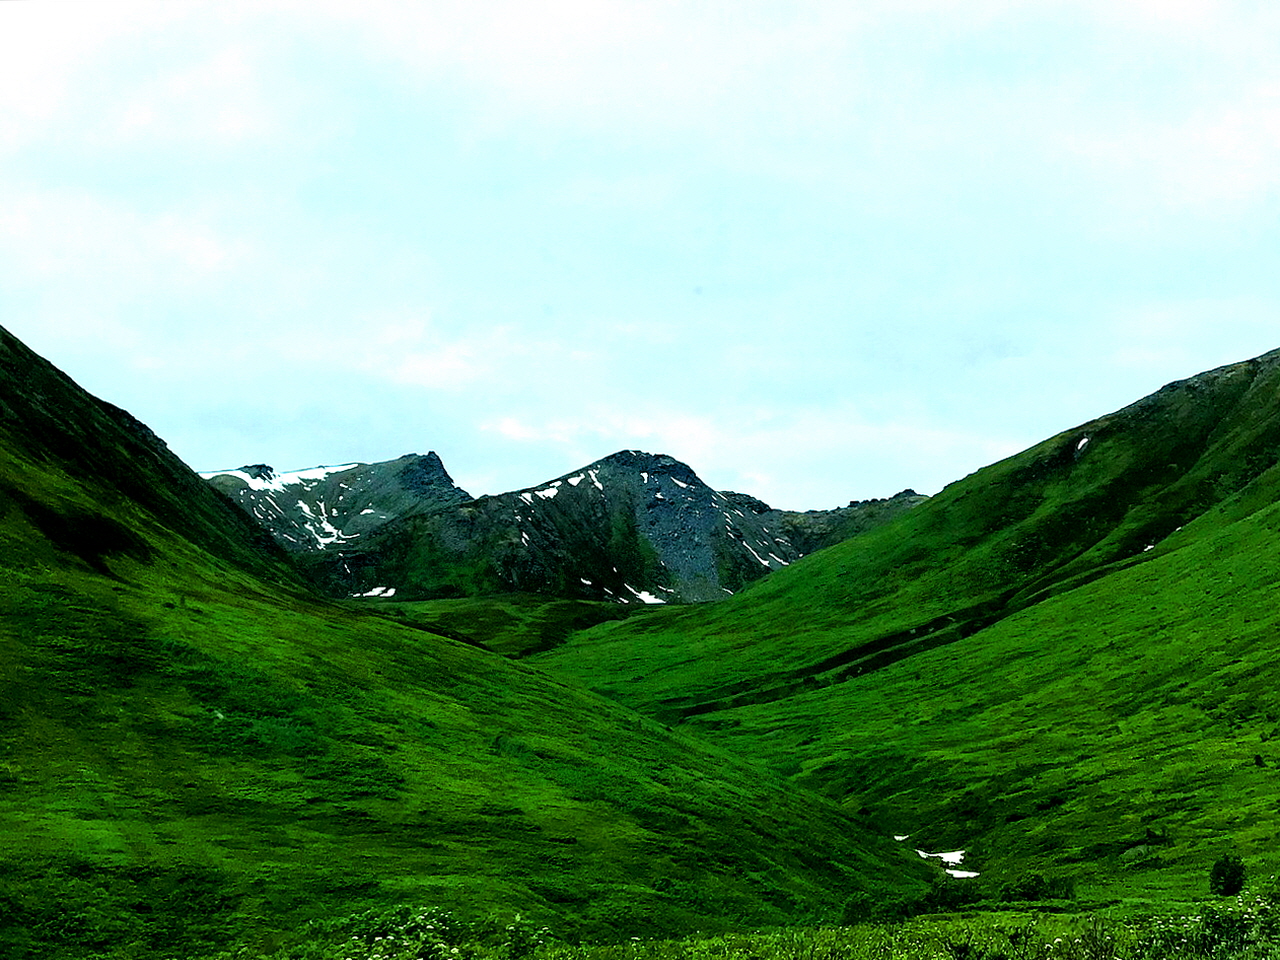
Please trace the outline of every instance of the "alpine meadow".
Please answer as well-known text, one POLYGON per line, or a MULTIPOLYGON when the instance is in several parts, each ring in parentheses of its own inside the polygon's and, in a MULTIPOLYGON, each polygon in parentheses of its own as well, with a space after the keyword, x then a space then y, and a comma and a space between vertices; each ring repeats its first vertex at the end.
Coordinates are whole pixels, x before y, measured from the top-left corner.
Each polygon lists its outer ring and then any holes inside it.
POLYGON ((457 486, 435 453, 287 473, 259 463, 198 476, 131 414, 94 397, 0 328, 0 606, 0 953, 9 958, 416 958, 422 960, 939 957, 961 959, 1280 956, 1280 888, 1274 883, 1280 827, 1280 351, 1197 375, 967 476, 928 498, 911 491, 826 511, 784 512, 744 492, 713 490, 689 466, 663 454, 621 450, 537 486, 475 499, 457 486))

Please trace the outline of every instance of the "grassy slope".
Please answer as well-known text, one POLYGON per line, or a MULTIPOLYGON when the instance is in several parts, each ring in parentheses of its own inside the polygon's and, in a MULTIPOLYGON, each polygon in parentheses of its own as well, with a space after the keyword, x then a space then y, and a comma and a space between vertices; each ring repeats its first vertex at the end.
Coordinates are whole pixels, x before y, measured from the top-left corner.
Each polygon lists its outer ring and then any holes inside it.
POLYGON ((576 632, 598 624, 644 615, 652 610, 652 606, 599 601, 563 599, 533 594, 503 594, 494 596, 407 602, 377 599, 353 601, 353 607, 373 610, 399 622, 488 649, 503 656, 519 659, 554 647, 564 642, 576 632))
POLYGON ((599 626, 534 659, 653 715, 685 718, 691 727, 861 811, 883 830, 918 832, 923 845, 970 847, 982 868, 1003 877, 1031 868, 1067 870, 1106 887, 1118 880, 1157 889, 1201 885, 1209 862, 1232 840, 1256 859, 1277 839, 1269 824, 1280 794, 1269 738, 1279 734, 1280 704, 1269 691, 1278 665, 1269 640, 1275 635, 1274 586, 1280 575, 1278 451, 1280 380, 1274 355, 1175 385, 1124 411, 1061 435, 960 482, 888 526, 801 561, 715 608, 670 611, 640 620, 599 626))
POLYGON ((886 828, 912 834, 925 846, 969 848, 976 867, 1008 880, 1029 869, 1073 873, 1113 893, 1148 891, 1152 896, 1201 894, 1208 865, 1236 845, 1258 872, 1274 870, 1275 814, 1280 797, 1280 698, 1274 690, 1280 655, 1273 642, 1280 624, 1274 597, 1280 578, 1280 508, 1272 506, 1199 537, 1188 527, 1185 546, 1152 552, 1146 562, 1022 611, 960 644, 930 651, 859 678, 782 701, 719 712, 704 718, 727 745, 867 813, 886 828))
POLYGON ((955 642, 1044 597, 1133 562, 1178 528, 1251 485, 1280 457, 1280 357, 1279 353, 1176 384, 1124 410, 1064 433, 949 486, 941 493, 882 527, 802 559, 713 607, 673 609, 637 622, 603 625, 540 657, 539 662, 587 680, 593 687, 652 713, 675 718, 750 700, 790 696, 816 683, 836 682, 932 647, 955 642))
POLYGON ((292 582, 280 556, 204 485, 176 520, 166 477, 181 468, 133 426, 18 351, 0 396, 9 415, 0 428, 0 731, 0 940, 5 956, 72 955, 108 948, 125 955, 196 954, 214 943, 285 940, 299 920, 403 900, 438 904, 465 912, 523 911, 568 932, 652 932, 736 922, 764 923, 835 911, 852 891, 879 886, 900 890, 919 883, 919 867, 829 802, 786 785, 739 759, 520 663, 378 617, 310 598, 292 582), (55 431, 66 421, 93 425, 74 441, 55 431), (276 587, 243 570, 244 564, 284 578, 276 587), (132 465, 133 496, 118 483, 120 465, 132 465))

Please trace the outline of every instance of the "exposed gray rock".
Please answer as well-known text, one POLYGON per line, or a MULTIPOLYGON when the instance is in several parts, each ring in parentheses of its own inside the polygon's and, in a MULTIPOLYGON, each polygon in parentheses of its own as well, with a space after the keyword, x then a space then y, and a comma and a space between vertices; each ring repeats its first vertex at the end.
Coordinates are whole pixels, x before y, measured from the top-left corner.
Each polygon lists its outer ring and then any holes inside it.
POLYGON ((267 464, 246 465, 236 470, 202 474, 213 486, 229 496, 270 532, 277 542, 293 553, 308 553, 348 543, 385 525, 388 521, 446 505, 469 501, 471 496, 454 485, 438 456, 433 451, 425 455, 410 454, 393 461, 370 464, 347 464, 278 474, 267 464))
POLYGON ((667 455, 626 449, 538 486, 474 500, 455 486, 436 453, 409 455, 386 463, 345 465, 279 474, 263 463, 205 475, 303 559, 304 566, 328 593, 338 596, 386 596, 392 589, 400 600, 515 591, 627 603, 693 602, 719 599, 808 553, 881 522, 924 499, 905 492, 894 499, 802 514, 775 510, 748 494, 713 490, 687 465, 667 455))
POLYGON ((805 524, 749 495, 712 490, 689 466, 667 455, 625 450, 535 487, 423 512, 388 523, 359 543, 342 543, 341 552, 311 561, 316 576, 332 593, 353 596, 393 587, 400 598, 454 596, 503 591, 516 591, 628 603, 693 602, 719 599, 800 558, 807 550, 791 542, 789 530, 801 530, 807 543, 834 541, 840 531, 859 525, 844 515, 859 515, 863 528, 897 511, 887 507, 833 510, 841 518, 812 533, 805 524))

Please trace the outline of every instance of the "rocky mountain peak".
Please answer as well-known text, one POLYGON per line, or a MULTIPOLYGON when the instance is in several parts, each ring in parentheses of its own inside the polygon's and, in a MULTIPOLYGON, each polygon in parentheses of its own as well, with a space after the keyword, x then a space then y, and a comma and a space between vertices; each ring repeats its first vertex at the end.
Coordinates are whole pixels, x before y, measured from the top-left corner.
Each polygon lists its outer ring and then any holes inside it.
POLYGON ((808 553, 877 523, 912 503, 887 502, 800 515, 777 511, 750 494, 714 491, 686 464, 666 454, 624 449, 536 487, 474 499, 454 484, 437 453, 409 454, 384 463, 354 464, 278 474, 262 463, 207 478, 233 498, 291 551, 309 555, 308 568, 327 591, 339 596, 421 598, 501 591, 553 594, 572 598, 652 603, 715 600, 808 553))
POLYGON ((456 486, 439 456, 432 450, 424 455, 406 454, 394 462, 400 467, 397 477, 401 486, 408 491, 421 494, 442 495, 449 501, 461 501, 471 499, 469 495, 456 486))
POLYGON ((706 487, 706 485, 688 465, 666 454, 655 454, 637 450, 622 450, 595 462, 588 469, 605 469, 610 468, 639 475, 643 478, 649 476, 663 477, 668 476, 688 486, 706 487))
POLYGON ((310 552, 336 548, 365 536, 392 520, 441 507, 469 502, 473 498, 454 484, 436 453, 430 452, 424 455, 408 454, 396 460, 372 464, 354 463, 278 473, 268 464, 250 464, 233 471, 217 471, 201 475, 265 527, 282 547, 293 552, 310 552))

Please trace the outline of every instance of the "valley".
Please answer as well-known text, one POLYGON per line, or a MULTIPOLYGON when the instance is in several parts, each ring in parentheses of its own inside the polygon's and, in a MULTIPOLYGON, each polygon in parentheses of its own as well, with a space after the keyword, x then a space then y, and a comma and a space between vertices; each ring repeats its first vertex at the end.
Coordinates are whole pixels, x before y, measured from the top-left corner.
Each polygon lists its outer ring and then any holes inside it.
POLYGON ((687 465, 664 455, 624 450, 530 488, 475 499, 455 485, 436 454, 288 472, 257 463, 196 477, 144 424, 84 391, 0 328, 0 563, 6 579, 0 622, 0 938, 6 957, 203 956, 237 948, 286 956, 329 921, 427 904, 473 923, 516 916, 588 942, 716 934, 1028 904, 1064 912, 1188 905, 1204 897, 1211 864, 1237 853, 1255 878, 1273 871, 1280 784, 1280 702, 1274 694, 1280 608, 1280 351, 1195 376, 958 480, 931 498, 911 493, 805 514, 774 509, 747 494, 713 490, 687 465), (965 851, 960 864, 917 853, 965 851))

